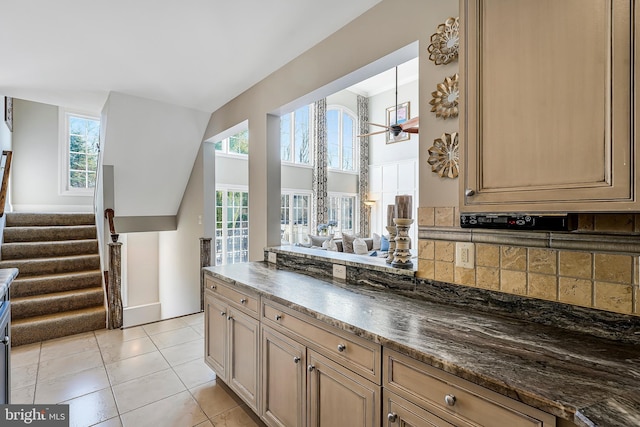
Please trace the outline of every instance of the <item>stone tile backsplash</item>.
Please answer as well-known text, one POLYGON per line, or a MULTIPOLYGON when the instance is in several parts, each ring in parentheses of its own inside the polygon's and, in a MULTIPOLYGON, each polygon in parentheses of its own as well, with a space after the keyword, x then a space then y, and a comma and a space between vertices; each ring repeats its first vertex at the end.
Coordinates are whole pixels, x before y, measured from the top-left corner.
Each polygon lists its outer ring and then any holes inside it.
MULTIPOLYGON (((640 315, 640 293, 638 289, 638 254, 627 254, 531 247, 483 243, 475 243, 475 268, 455 267, 455 241, 420 239, 418 246, 418 277, 443 282, 498 291, 506 293, 626 314, 640 315)), ((640 215, 632 214, 579 215, 579 231, 620 234, 640 231, 640 215)), ((450 228, 453 232, 459 231, 456 219, 459 215, 456 208, 448 207, 435 208, 418 208, 418 226, 450 228)))

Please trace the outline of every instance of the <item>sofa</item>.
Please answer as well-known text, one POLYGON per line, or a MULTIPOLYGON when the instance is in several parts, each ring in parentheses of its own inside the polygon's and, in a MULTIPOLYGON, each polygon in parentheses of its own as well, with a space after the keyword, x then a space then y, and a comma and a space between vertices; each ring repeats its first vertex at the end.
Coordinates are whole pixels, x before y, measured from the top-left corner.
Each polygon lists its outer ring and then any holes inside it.
MULTIPOLYGON (((359 238, 355 236, 347 235, 346 240, 348 243, 345 244, 345 240, 344 236, 341 238, 334 238, 333 240, 337 252, 353 253, 364 255, 376 255, 371 252, 375 251, 380 252, 380 240, 373 237, 365 238, 359 238), (359 253, 352 247, 356 239, 361 239, 366 245, 366 252, 361 249, 359 253), (345 246, 348 249, 345 251, 345 246)), ((322 236, 308 235, 309 244, 298 244, 300 246, 325 250, 332 250, 327 246, 332 236, 322 236)))

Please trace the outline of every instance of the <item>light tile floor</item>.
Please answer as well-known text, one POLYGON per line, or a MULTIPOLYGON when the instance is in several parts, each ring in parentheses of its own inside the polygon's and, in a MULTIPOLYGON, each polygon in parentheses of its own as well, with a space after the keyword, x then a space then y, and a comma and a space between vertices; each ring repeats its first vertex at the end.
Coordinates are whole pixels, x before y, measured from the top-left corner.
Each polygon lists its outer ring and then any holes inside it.
POLYGON ((250 410, 235 396, 217 382, 214 372, 204 363, 204 314, 200 313, 192 315, 121 330, 101 330, 13 348, 11 356, 11 403, 40 404, 66 403, 70 405, 70 426, 75 427, 99 426, 104 427, 193 427, 246 427, 259 425, 249 415, 250 410))

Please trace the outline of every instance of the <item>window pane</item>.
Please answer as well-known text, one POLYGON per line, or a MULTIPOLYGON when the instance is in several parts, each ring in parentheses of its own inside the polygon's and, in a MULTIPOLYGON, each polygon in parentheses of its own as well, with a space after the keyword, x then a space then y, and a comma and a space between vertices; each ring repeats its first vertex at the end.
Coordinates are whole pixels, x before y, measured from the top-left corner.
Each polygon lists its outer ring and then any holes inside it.
POLYGON ((249 142, 248 131, 244 131, 230 137, 229 140, 229 152, 239 154, 248 154, 249 150, 249 142))
POLYGON ((224 151, 223 142, 224 141, 217 141, 219 142, 215 142, 214 147, 216 151, 224 151))
POLYGON ((354 122, 353 118, 349 114, 343 114, 342 139, 343 146, 342 149, 342 166, 343 170, 354 170, 354 141, 355 137, 354 130, 354 122))
POLYGON ((340 138, 339 115, 339 110, 332 109, 327 111, 327 150, 328 154, 327 160, 329 168, 340 168, 339 157, 340 159, 340 138))
POLYGON ((296 157, 295 158, 295 163, 309 164, 310 160, 309 156, 310 148, 310 110, 309 106, 304 106, 295 111, 294 115, 295 123, 294 136, 295 134, 294 144, 296 157))
POLYGON ((69 131, 70 135, 86 135, 87 131, 87 120, 80 117, 71 116, 69 119, 69 131))
POLYGON ((291 149, 292 142, 291 133, 291 120, 292 114, 288 114, 281 117, 280 127, 281 143, 281 161, 292 161, 291 154, 292 150, 291 149))
POLYGON ((95 187, 97 164, 97 155, 99 148, 99 139, 100 121, 88 118, 75 116, 68 116, 68 124, 69 162, 68 166, 69 172, 69 180, 68 184, 69 188, 91 188, 95 187))
POLYGON ((86 173, 84 172, 71 171, 70 174, 70 187, 75 188, 86 188, 86 173))
POLYGON ((86 155, 82 154, 72 153, 70 153, 70 169, 73 170, 80 170, 84 171, 86 166, 86 155))
POLYGON ((70 152, 86 153, 87 149, 87 145, 86 141, 82 136, 76 135, 71 135, 70 138, 70 152))

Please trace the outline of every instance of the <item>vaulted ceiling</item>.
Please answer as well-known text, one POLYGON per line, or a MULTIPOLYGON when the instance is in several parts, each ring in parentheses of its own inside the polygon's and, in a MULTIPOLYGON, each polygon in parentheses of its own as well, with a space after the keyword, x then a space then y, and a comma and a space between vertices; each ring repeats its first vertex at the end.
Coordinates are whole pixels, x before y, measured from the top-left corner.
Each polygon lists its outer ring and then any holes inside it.
POLYGON ((158 0, 30 0, 26 1, 0 0, 0 94, 96 113, 100 112, 110 91, 117 92, 208 112, 212 112, 373 6, 381 0, 188 0, 180 1, 158 0))

